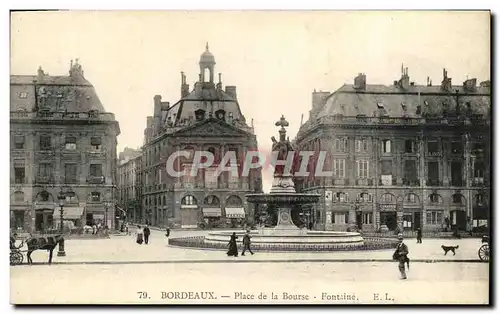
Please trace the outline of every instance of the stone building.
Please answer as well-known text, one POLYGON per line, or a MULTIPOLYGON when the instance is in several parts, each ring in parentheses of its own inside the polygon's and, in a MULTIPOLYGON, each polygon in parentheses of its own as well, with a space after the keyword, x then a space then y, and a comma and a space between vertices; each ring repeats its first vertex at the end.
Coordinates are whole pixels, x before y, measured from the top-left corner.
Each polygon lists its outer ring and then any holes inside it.
MULTIPOLYGON (((257 142, 253 127, 247 123, 238 103, 235 86, 227 86, 223 90, 220 72, 217 84, 214 80, 215 58, 210 52, 207 43, 206 50, 200 57, 199 66, 200 71, 198 80, 191 91, 187 83, 185 74, 181 72, 181 98, 174 104, 162 101, 161 96, 154 96, 154 110, 152 116, 147 117, 142 159, 143 187, 143 201, 144 217, 153 225, 175 224, 187 228, 196 227, 201 223, 217 226, 239 223, 246 218, 252 218, 253 214, 247 206, 245 196, 249 191, 261 190, 260 170, 251 170, 249 177, 233 176, 226 172, 217 177, 213 175, 216 167, 226 151, 234 151, 240 163, 247 150, 257 150, 257 142), (193 151, 209 151, 215 154, 214 166, 197 172, 196 176, 185 175, 179 178, 170 176, 166 170, 166 162, 169 155, 182 150, 193 151)), ((193 153, 190 158, 180 158, 175 161, 177 169, 183 168, 189 174, 192 164, 193 153)))
POLYGON ((98 97, 92 84, 85 79, 83 70, 77 59, 75 63, 71 62, 69 76, 49 76, 39 67, 37 75, 11 75, 10 80, 10 162, 10 199, 11 227, 28 231, 39 231, 57 227, 60 222, 60 209, 58 197, 62 191, 65 196, 63 207, 65 224, 77 226, 99 220, 113 227, 114 223, 114 200, 117 136, 120 132, 119 125, 112 113, 106 112, 98 97))
POLYGON ((129 221, 138 222, 142 222, 141 209, 141 195, 140 179, 140 169, 142 153, 140 149, 135 150, 135 149, 126 148, 119 155, 117 173, 118 203, 121 208, 123 208, 129 221))
MULTIPOLYGON (((402 68, 401 78, 389 86, 367 84, 366 74, 359 74, 352 85, 344 85, 333 93, 315 91, 312 95, 312 108, 308 121, 301 126, 296 139, 299 150, 327 151, 325 170, 333 171, 333 177, 316 177, 312 175, 296 180, 300 190, 323 194, 323 199, 312 212, 317 229, 344 230, 351 226, 368 230, 393 230, 399 227, 408 230, 422 229, 428 231, 457 227, 462 230, 488 224, 490 197, 490 117, 491 100, 490 81, 481 82, 478 86, 476 79, 468 79, 461 85, 453 85, 445 69, 441 84, 434 86, 428 77, 426 85, 415 85, 410 79, 407 68, 402 68)), ((313 157, 310 170, 317 161, 313 157)))

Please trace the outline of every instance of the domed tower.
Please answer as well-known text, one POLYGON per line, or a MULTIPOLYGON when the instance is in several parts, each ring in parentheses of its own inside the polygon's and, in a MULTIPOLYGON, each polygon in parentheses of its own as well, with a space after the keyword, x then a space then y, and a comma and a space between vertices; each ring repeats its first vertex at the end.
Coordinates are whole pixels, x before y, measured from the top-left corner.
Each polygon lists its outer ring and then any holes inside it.
POLYGON ((216 63, 213 55, 209 50, 208 41, 207 43, 205 52, 201 55, 199 63, 200 69, 200 81, 203 82, 208 82, 213 83, 214 79, 214 67, 216 63), (208 68, 208 75, 207 75, 206 71, 208 68))

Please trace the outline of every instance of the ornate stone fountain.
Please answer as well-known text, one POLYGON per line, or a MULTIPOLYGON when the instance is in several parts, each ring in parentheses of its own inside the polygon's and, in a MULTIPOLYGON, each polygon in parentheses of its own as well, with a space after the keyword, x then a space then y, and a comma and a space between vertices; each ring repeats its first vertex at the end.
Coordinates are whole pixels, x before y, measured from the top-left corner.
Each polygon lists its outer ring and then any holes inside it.
MULTIPOLYGON (((297 227, 292 221, 291 214, 292 207, 308 204, 313 204, 318 202, 320 194, 297 193, 294 186, 293 175, 285 172, 285 165, 276 165, 272 187, 269 194, 250 194, 246 196, 248 203, 271 204, 279 211, 277 225, 273 228, 266 228, 251 231, 252 241, 252 247, 258 250, 277 251, 316 251, 341 250, 364 245, 364 241, 360 234, 356 232, 311 231, 297 227)), ((272 137, 273 142, 272 151, 278 153, 277 160, 285 161, 289 153, 295 152, 286 134, 286 128, 289 124, 283 116, 275 125, 281 127, 279 131, 279 141, 272 137)), ((215 231, 210 233, 203 239, 205 246, 226 246, 232 231, 215 231)), ((236 231, 240 242, 245 231, 236 231)))

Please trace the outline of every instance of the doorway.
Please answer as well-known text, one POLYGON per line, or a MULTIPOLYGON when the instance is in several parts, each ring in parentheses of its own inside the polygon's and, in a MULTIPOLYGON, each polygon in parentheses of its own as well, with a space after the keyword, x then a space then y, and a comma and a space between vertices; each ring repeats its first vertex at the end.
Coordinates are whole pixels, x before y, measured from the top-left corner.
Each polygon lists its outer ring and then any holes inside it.
POLYGON ((459 230, 464 231, 466 230, 466 226, 467 222, 466 212, 462 210, 454 210, 456 211, 451 211, 451 222, 452 228, 453 228, 457 227, 459 230))
POLYGON ((362 230, 363 220, 363 213, 361 211, 357 211, 356 214, 356 225, 359 230, 362 230))
POLYGON ((396 230, 397 226, 397 217, 396 212, 381 212, 380 215, 380 220, 381 224, 385 224, 389 230, 394 231, 392 230, 396 230))
POLYGON ((416 230, 420 228, 421 230, 421 213, 419 212, 415 212, 414 215, 414 229, 412 230, 416 230))
POLYGON ((93 220, 93 213, 87 213, 86 216, 86 225, 91 226, 92 226, 94 218, 93 220))

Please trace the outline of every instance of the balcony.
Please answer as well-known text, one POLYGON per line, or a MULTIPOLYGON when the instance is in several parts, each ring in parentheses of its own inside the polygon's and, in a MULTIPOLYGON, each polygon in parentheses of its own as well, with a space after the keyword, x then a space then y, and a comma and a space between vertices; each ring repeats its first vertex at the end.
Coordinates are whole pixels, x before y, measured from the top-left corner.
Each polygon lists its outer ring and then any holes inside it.
POLYGON ((480 186, 484 186, 484 178, 482 177, 477 177, 472 179, 472 186, 476 186, 474 187, 480 186))
POLYGON ((23 177, 17 177, 14 179, 14 183, 17 184, 26 184, 27 182, 27 178, 23 177))
POLYGON ((442 156, 442 152, 436 151, 432 152, 427 152, 427 156, 432 157, 440 157, 442 156))
POLYGON ((436 179, 427 179, 426 182, 426 186, 442 186, 442 182, 440 180, 436 179))
POLYGON ((67 120, 87 122, 88 120, 111 121, 115 121, 115 117, 114 114, 110 113, 92 111, 86 112, 62 112, 40 111, 36 112, 16 111, 10 111, 10 120, 34 120, 32 119, 41 120, 67 120))
POLYGON ((89 176, 87 179, 87 183, 92 184, 103 184, 105 179, 104 176, 89 176))
POLYGON ((458 180, 453 180, 452 178, 451 185, 451 186, 460 187, 462 187, 466 185, 465 182, 466 181, 460 180, 462 179, 458 180))
POLYGON ((52 176, 42 175, 37 175, 35 179, 35 183, 42 184, 47 184, 52 182, 53 181, 53 177, 52 176))
POLYGON ((356 185, 363 186, 369 186, 373 185, 373 179, 363 178, 361 178, 356 180, 356 185))
POLYGON ((414 178, 412 179, 403 178, 402 182, 404 186, 420 186, 420 182, 419 180, 414 178))

